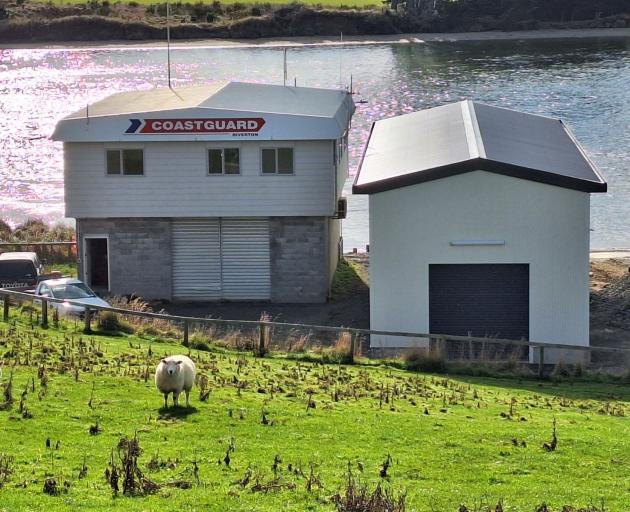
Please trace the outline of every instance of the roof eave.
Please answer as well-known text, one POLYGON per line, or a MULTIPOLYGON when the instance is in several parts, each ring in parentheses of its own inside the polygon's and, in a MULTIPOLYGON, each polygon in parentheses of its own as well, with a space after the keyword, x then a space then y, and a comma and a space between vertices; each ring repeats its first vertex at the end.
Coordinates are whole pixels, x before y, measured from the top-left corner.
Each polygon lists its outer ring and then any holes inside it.
POLYGON ((474 171, 484 171, 492 173, 574 190, 587 193, 602 193, 607 191, 607 183, 603 181, 592 181, 575 178, 518 166, 481 158, 471 159, 446 165, 363 184, 358 184, 359 171, 352 189, 354 194, 372 194, 445 178, 474 171))

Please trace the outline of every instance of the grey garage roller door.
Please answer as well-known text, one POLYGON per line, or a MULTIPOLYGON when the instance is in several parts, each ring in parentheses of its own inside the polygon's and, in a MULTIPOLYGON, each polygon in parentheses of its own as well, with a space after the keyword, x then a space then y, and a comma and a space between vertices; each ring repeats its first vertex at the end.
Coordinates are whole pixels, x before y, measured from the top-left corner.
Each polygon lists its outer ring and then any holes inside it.
POLYGON ((229 300, 269 300, 271 293, 269 223, 268 219, 222 219, 221 224, 222 283, 222 298, 229 300))
POLYGON ((431 264, 429 268, 429 308, 430 332, 438 334, 485 336, 509 339, 529 339, 529 264, 431 264))
POLYGON ((220 223, 219 219, 178 219, 173 221, 172 228, 172 249, 173 261, 172 265, 173 293, 173 298, 177 300, 217 300, 221 298, 221 268, 220 223))
POLYGON ((215 218, 213 219, 175 219, 172 224, 173 286, 173 296, 175 300, 205 301, 222 300, 269 300, 271 293, 270 246, 269 222, 268 218, 215 218))

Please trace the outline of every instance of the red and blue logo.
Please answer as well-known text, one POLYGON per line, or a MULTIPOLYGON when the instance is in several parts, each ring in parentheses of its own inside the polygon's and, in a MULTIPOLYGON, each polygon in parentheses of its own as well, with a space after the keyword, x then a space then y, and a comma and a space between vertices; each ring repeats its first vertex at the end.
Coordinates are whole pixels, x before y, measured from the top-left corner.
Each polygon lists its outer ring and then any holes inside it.
POLYGON ((240 133, 245 134, 249 133, 253 134, 259 132, 265 124, 265 120, 261 118, 198 118, 194 119, 130 119, 130 125, 125 132, 127 134, 221 134, 240 133))

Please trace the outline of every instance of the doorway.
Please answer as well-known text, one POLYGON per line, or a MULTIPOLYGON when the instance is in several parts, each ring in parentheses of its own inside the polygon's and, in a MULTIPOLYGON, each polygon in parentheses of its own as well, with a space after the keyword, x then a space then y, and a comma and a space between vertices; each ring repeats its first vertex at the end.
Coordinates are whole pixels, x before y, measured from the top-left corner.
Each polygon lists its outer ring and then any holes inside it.
POLYGON ((101 290, 109 290, 109 274, 108 251, 108 239, 105 237, 87 237, 84 239, 85 247, 85 262, 84 269, 85 281, 87 285, 94 289, 101 290))

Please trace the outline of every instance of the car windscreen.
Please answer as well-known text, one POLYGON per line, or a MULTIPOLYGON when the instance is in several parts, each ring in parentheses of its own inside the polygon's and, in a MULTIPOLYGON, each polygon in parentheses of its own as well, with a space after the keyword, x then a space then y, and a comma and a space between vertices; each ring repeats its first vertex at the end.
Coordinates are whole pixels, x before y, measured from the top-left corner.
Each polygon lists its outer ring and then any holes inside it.
POLYGON ((9 279, 13 280, 26 279, 35 279, 37 274, 35 267, 31 261, 9 260, 7 261, 0 261, 0 279, 5 280, 9 279))
POLYGON ((67 283, 51 286, 53 297, 59 299, 78 299, 94 297, 95 295, 84 283, 67 283))

